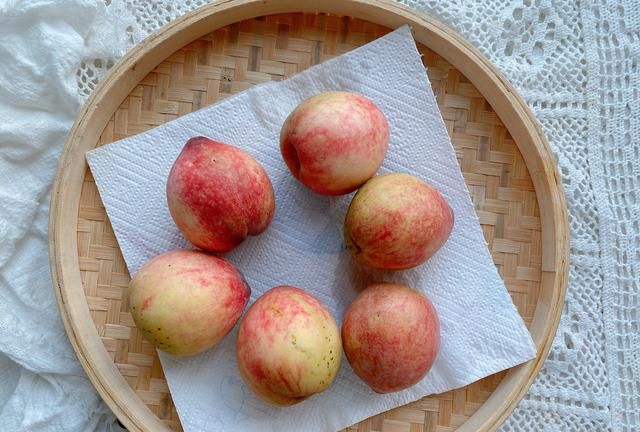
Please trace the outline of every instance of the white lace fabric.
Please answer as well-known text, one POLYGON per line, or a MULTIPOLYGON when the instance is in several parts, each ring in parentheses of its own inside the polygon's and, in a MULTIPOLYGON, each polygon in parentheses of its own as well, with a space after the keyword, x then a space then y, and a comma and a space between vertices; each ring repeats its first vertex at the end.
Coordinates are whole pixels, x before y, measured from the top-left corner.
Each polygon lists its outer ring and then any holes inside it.
MULTIPOLYGON (((537 116, 556 155, 569 207, 571 250, 567 297, 560 325, 547 361, 526 396, 500 429, 504 431, 599 431, 629 432, 640 430, 640 106, 640 5, 637 1, 573 0, 402 0, 407 5, 443 21, 481 50, 512 82, 537 116)), ((146 35, 180 15, 206 2, 201 0, 175 2, 167 0, 0 0, 0 139, 0 388, 0 430, 35 431, 116 430, 113 416, 101 402, 73 356, 58 315, 48 273, 46 226, 48 195, 62 143, 83 100, 122 54, 146 35)))

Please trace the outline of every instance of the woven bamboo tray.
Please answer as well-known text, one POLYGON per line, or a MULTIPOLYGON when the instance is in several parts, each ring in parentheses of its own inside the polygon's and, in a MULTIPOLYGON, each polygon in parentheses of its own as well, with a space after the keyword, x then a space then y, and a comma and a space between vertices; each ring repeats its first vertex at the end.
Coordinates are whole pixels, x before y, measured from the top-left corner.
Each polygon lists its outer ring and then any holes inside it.
POLYGON ((567 271, 568 225, 564 197, 552 154, 532 114, 513 89, 482 56, 458 36, 435 21, 387 1, 332 0, 321 2, 235 0, 213 3, 175 21, 153 35, 113 67, 85 105, 66 142, 56 178, 50 214, 50 251, 54 286, 68 335, 79 359, 98 392, 124 424, 132 431, 182 430, 155 349, 141 338, 128 311, 127 294, 128 273, 99 195, 83 156, 88 150, 156 126, 261 82, 283 79, 310 66, 364 44, 401 25, 410 24, 417 41, 495 263, 539 350, 536 360, 455 391, 432 396, 350 426, 349 431, 493 431, 513 409, 532 382, 548 352, 562 309, 567 271))

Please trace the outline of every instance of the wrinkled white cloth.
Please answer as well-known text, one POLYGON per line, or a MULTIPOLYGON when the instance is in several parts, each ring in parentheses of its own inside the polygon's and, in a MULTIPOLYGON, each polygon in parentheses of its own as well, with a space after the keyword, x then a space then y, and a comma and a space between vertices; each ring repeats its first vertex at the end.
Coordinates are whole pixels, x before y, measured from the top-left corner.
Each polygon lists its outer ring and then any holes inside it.
MULTIPOLYGON (((541 122, 557 158, 568 202, 571 228, 570 278, 562 320, 548 360, 526 396, 501 429, 505 431, 634 431, 640 429, 640 267, 640 206, 637 193, 640 182, 640 123, 639 110, 640 6, 636 0, 460 0, 456 1, 402 0, 405 4, 433 16, 452 27, 484 53, 514 84, 541 122)), ((0 239, 0 430, 112 430, 114 419, 98 399, 78 365, 63 332, 50 284, 46 233, 49 189, 62 143, 83 98, 89 94, 102 75, 127 48, 147 34, 185 12, 205 3, 201 0, 103 0, 0 1, 0 239)))
POLYGON ((33 0, 0 2, 0 391, 0 431, 60 431, 119 430, 114 417, 95 392, 79 364, 66 337, 52 288, 49 268, 47 226, 50 188, 64 138, 71 126, 80 106, 76 72, 83 57, 121 56, 127 47, 125 25, 120 29, 116 17, 106 13, 105 5, 102 1, 82 0, 51 1, 33 0))

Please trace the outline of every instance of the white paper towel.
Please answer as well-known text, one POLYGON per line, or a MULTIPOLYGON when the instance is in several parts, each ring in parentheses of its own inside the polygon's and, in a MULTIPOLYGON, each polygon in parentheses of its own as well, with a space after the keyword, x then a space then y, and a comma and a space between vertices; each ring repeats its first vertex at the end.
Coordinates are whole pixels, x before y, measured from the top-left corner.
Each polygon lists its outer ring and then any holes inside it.
POLYGON ((203 354, 186 359, 161 354, 161 360, 178 413, 186 431, 300 431, 335 431, 375 414, 431 394, 451 390, 530 359, 536 354, 532 340, 492 262, 474 209, 410 30, 405 26, 373 42, 281 82, 263 84, 147 132, 88 152, 87 158, 130 272, 135 273, 150 257, 187 244, 169 216, 165 194, 166 176, 185 142, 194 135, 202 135, 244 148, 261 162, 272 180, 276 195, 276 216, 266 233, 246 241, 226 257, 238 265, 252 288, 252 301, 274 285, 291 284, 308 290, 328 306, 340 323, 346 307, 356 294, 356 288, 372 280, 398 281, 422 290, 432 299, 441 319, 442 348, 430 373, 420 383, 407 390, 389 395, 377 395, 355 376, 345 359, 333 387, 294 407, 279 409, 259 401, 240 379, 235 358, 235 330, 216 347, 203 354), (452 235, 443 248, 425 264, 411 270, 387 274, 369 271, 354 264, 342 241, 342 222, 351 196, 330 198, 313 194, 291 177, 279 153, 279 131, 285 118, 301 100, 325 90, 346 90, 360 92, 375 101, 389 117, 391 141, 381 172, 408 172, 423 178, 439 189, 454 209, 456 219, 452 235))

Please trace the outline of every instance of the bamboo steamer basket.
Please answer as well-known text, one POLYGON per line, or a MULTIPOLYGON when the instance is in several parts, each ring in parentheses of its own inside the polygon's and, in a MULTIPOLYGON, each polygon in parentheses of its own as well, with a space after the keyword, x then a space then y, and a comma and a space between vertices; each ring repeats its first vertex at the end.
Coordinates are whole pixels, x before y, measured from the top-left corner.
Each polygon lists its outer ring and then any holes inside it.
POLYGON ((326 0, 318 3, 287 0, 228 0, 209 4, 172 22, 146 39, 113 67, 87 101, 65 143, 54 185, 50 214, 50 253, 53 282, 65 327, 80 362, 100 395, 130 431, 182 430, 155 349, 141 338, 129 314, 127 300, 129 275, 84 155, 90 149, 146 130, 203 107, 257 83, 281 79, 375 39, 404 24, 410 25, 418 46, 495 263, 537 346, 538 356, 530 362, 479 381, 464 388, 432 396, 350 426, 347 431, 495 431, 522 398, 545 360, 560 319, 566 285, 568 261, 568 225, 566 204, 554 157, 536 120, 509 82, 477 51, 455 33, 433 19, 388 0, 326 0))

